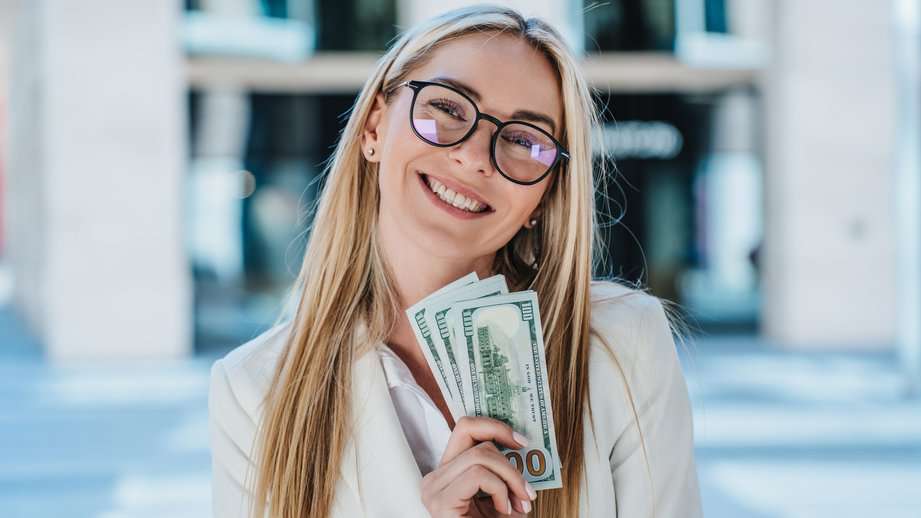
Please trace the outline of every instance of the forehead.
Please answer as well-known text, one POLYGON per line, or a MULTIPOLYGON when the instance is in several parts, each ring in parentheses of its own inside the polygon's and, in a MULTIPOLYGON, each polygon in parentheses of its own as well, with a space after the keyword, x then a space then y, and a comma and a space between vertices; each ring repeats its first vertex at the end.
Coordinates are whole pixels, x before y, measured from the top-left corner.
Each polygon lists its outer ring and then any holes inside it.
POLYGON ((545 56, 522 39, 516 36, 493 33, 469 35, 447 42, 434 51, 427 62, 412 73, 410 78, 424 80, 439 77, 461 80, 483 96, 478 102, 480 110, 506 119, 517 110, 527 110, 545 114, 555 120, 559 135, 562 125, 562 103, 559 81, 553 67, 545 56))

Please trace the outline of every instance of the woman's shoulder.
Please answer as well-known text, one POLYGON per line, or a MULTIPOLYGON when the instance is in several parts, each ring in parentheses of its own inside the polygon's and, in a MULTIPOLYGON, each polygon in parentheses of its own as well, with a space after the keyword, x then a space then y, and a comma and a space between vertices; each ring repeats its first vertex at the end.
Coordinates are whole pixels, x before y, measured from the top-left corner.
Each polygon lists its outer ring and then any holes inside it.
MULTIPOLYGON (((289 321, 274 326, 252 339, 235 348, 214 362, 211 368, 210 398, 212 402, 236 404, 252 419, 256 418, 271 384, 276 365, 286 344, 291 325, 289 321)), ((220 411, 220 408, 212 408, 212 411, 220 411)))
POLYGON ((590 324, 593 332, 606 340, 594 343, 602 346, 604 341, 611 342, 606 346, 615 348, 617 353, 635 359, 640 355, 658 352, 653 348, 667 344, 649 341, 665 328, 670 328, 662 299, 643 290, 613 281, 591 281, 591 319, 590 324))
POLYGON ((590 395, 593 413, 600 411, 604 414, 603 422, 616 422, 628 417, 624 412, 624 403, 631 399, 638 403, 650 400, 677 379, 683 379, 672 330, 662 299, 643 290, 610 281, 593 281, 591 287, 591 344, 589 356, 590 395))

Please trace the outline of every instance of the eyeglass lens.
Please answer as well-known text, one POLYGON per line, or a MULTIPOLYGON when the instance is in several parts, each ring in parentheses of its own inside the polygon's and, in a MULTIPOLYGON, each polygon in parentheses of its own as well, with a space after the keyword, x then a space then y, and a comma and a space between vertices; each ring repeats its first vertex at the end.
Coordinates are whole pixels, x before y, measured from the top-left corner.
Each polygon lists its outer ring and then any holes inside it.
MULTIPOLYGON (((462 140, 470 131, 476 120, 477 109, 468 99, 451 89, 435 85, 428 85, 418 91, 412 113, 412 123, 419 135, 432 144, 441 145, 452 145, 462 140)), ((548 135, 528 125, 517 123, 504 125, 496 137, 494 152, 496 163, 503 174, 525 182, 536 180, 546 173, 555 162, 558 151, 556 144, 548 135)))

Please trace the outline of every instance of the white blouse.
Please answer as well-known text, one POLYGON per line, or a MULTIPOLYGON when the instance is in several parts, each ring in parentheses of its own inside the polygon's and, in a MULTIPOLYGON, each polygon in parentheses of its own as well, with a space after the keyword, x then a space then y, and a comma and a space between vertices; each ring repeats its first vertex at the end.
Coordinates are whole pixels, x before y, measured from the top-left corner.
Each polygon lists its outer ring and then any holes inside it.
POLYGON ((425 391, 415 380, 408 366, 386 344, 379 342, 377 349, 392 400, 402 428, 423 477, 436 468, 447 445, 451 431, 441 412, 425 391))

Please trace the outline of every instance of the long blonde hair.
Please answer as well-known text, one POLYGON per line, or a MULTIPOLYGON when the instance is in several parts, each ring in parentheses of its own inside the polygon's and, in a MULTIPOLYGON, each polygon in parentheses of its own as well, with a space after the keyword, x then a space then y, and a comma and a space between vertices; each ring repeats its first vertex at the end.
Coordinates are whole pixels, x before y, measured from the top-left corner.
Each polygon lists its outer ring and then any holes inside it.
POLYGON ((361 151, 360 136, 377 93, 384 93, 385 98, 442 44, 469 34, 499 32, 519 37, 546 56, 558 75, 564 112, 562 141, 572 157, 552 178, 542 201, 541 223, 532 231, 522 230, 496 253, 495 270, 505 275, 511 290, 534 289, 539 295, 551 396, 554 412, 564 489, 540 492, 532 516, 577 516, 584 467, 583 416, 588 404, 588 377, 590 294, 595 238, 594 186, 590 129, 598 122, 591 95, 574 57, 555 30, 537 18, 526 19, 512 9, 494 6, 475 6, 452 11, 423 22, 403 34, 378 62, 355 103, 326 173, 326 182, 315 211, 309 242, 293 292, 296 304, 286 347, 275 371, 256 441, 256 475, 252 515, 262 517, 267 509, 273 518, 329 515, 343 452, 352 432, 349 428, 352 363, 370 344, 386 339, 403 312, 378 245, 376 233, 379 200, 377 166, 366 161, 361 151), (362 337, 357 336, 356 322, 365 322, 362 337))

